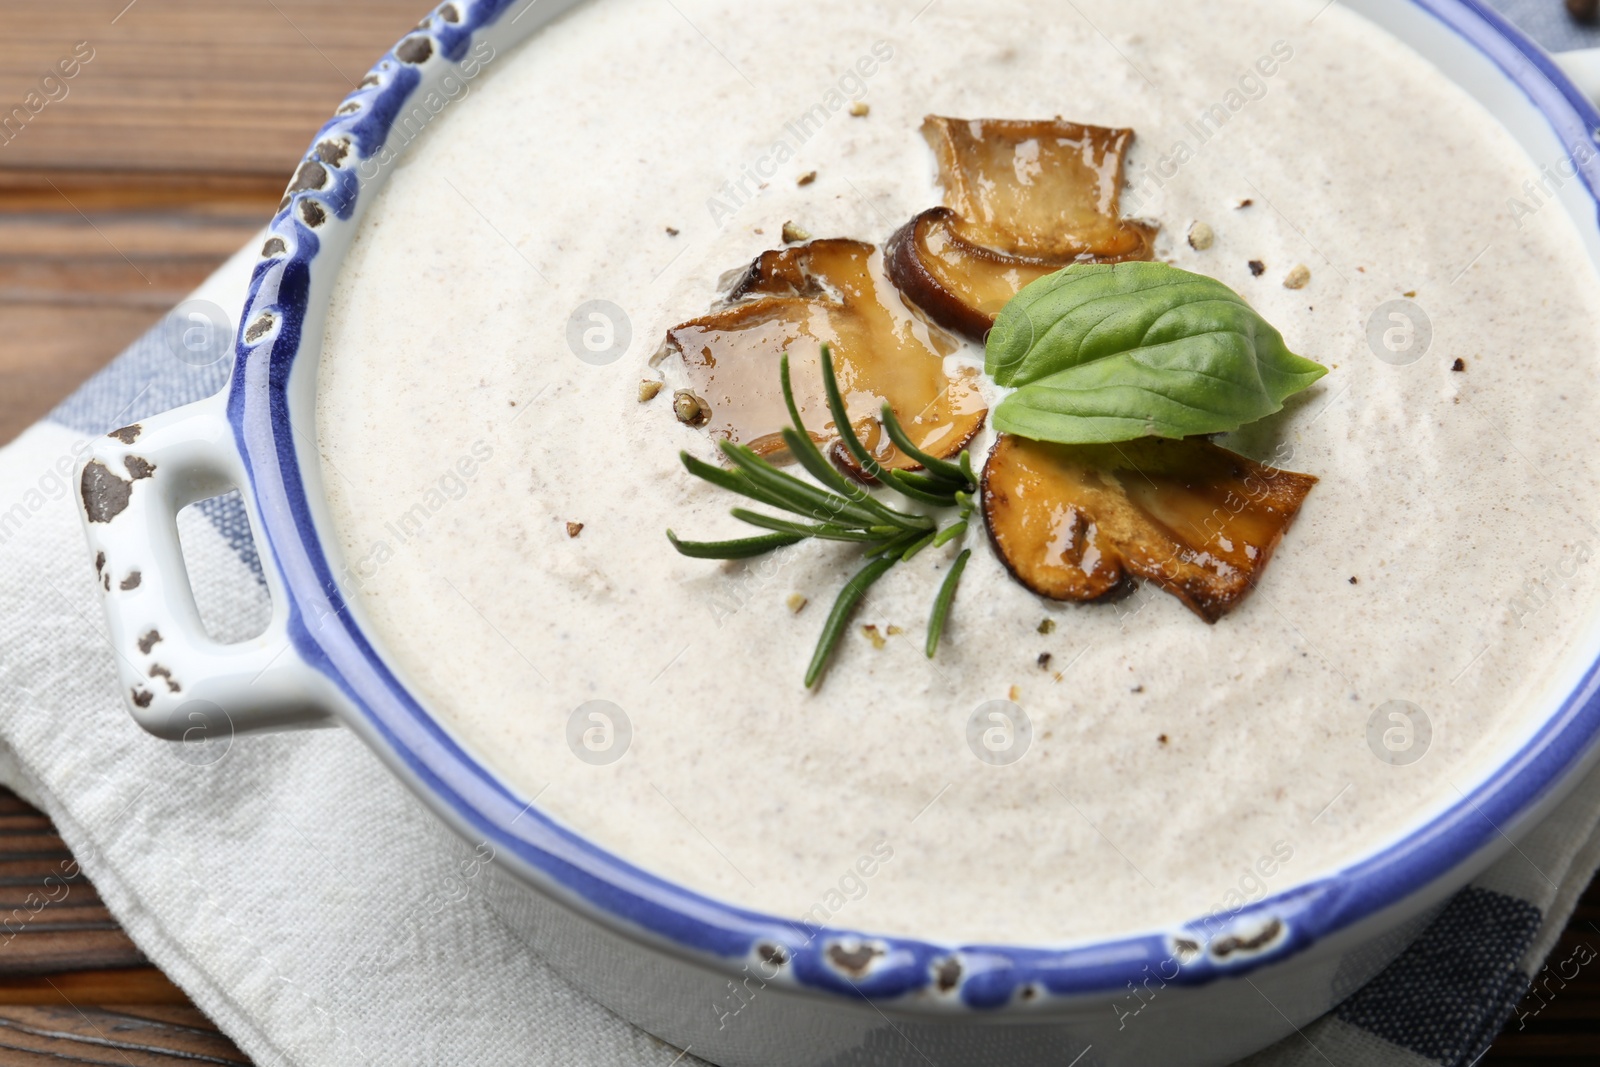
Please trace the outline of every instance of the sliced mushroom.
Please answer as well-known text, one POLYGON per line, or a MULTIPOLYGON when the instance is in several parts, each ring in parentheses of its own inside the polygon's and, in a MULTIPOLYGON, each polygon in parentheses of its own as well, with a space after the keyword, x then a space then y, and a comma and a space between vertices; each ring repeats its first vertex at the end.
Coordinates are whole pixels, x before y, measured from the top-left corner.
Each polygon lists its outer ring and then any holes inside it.
POLYGON ((929 115, 921 131, 936 155, 946 203, 963 221, 963 235, 975 243, 1009 254, 1059 259, 1087 255, 1099 258, 1124 259, 1147 256, 1154 231, 1147 224, 1122 219, 1119 204, 1126 153, 1134 138, 1133 130, 1096 127, 1056 120, 962 120, 929 115))
POLYGON ((784 449, 779 431, 790 423, 779 384, 778 358, 788 351, 797 403, 811 436, 857 477, 862 473, 841 446, 825 401, 820 366, 820 344, 831 344, 839 383, 854 428, 869 451, 883 466, 907 469, 917 466, 891 443, 880 422, 881 406, 888 401, 916 446, 940 458, 956 455, 982 427, 987 413, 973 373, 946 374, 943 358, 958 347, 954 339, 918 318, 887 281, 880 252, 871 243, 830 238, 763 253, 732 282, 726 307, 668 330, 666 354, 680 357, 697 394, 709 408, 708 431, 768 455, 784 449))
POLYGON ((1037 594, 1057 600, 1093 601, 1126 591, 1133 575, 1151 581, 1180 599, 1198 615, 1213 624, 1248 596, 1317 478, 1266 466, 1197 438, 1178 441, 1147 439, 1111 445, 1064 446, 1001 434, 988 459, 982 477, 983 508, 992 543, 1014 577, 1037 594))
POLYGON ((924 212, 898 231, 889 242, 889 273, 897 285, 940 325, 980 340, 1005 302, 1029 282, 1077 261, 1112 262, 1152 259, 1155 228, 1147 223, 1121 218, 1119 198, 1131 130, 1086 126, 1062 121, 964 120, 929 115, 921 129, 936 157, 947 207, 924 212))
POLYGON ((991 329, 999 312, 1024 286, 1065 266, 1063 262, 1010 255, 973 244, 960 235, 960 220, 950 208, 938 207, 924 211, 892 236, 885 247, 889 274, 899 288, 939 325, 978 341, 991 329))

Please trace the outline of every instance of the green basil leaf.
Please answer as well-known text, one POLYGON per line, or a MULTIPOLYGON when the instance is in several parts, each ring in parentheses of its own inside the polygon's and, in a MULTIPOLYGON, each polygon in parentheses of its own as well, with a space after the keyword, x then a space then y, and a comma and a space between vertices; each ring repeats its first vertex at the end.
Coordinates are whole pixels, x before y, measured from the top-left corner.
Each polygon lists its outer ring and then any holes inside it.
POLYGON ((1072 444, 1113 442, 1151 436, 1174 438, 1229 431, 1281 410, 1284 400, 1326 375, 1326 368, 1289 351, 1281 335, 1235 292, 1216 280, 1158 263, 1075 264, 1026 286, 1001 312, 986 345, 986 371, 999 385, 1019 387, 995 409, 994 424, 998 429, 1037 440, 1072 444))

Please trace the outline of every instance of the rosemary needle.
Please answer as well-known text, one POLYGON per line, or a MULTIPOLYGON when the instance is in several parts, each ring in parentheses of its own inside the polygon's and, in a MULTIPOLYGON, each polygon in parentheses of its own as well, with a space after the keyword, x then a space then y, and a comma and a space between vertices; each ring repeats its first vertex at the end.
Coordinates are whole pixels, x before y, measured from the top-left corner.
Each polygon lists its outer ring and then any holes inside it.
POLYGON ((937 594, 929 622, 925 650, 927 657, 931 659, 935 656, 955 595, 961 575, 971 555, 971 548, 963 550, 952 565, 937 594))
MULTIPOLYGON (((793 534, 800 538, 812 538, 850 542, 873 542, 881 538, 883 528, 872 528, 867 530, 853 529, 830 524, 815 525, 793 522, 734 507, 731 512, 732 516, 751 525, 785 534, 793 534)), ((890 533, 898 532, 893 528, 889 528, 890 533)))
POLYGON ((881 481, 884 473, 881 467, 860 441, 849 418, 838 384, 830 346, 824 342, 821 347, 821 359, 825 394, 830 413, 835 423, 835 429, 846 448, 868 476, 881 481))
POLYGON ((808 535, 776 534, 715 543, 682 541, 669 529, 667 535, 676 549, 683 555, 695 558, 720 559, 725 560, 754 558, 776 549, 798 543, 808 535))
POLYGON ((882 409, 883 422, 887 433, 896 446, 907 456, 923 466, 930 474, 948 481, 965 482, 971 479, 970 462, 964 470, 960 465, 933 456, 917 447, 902 428, 889 404, 885 404, 882 409))
MULTIPOLYGON (((820 635, 804 680, 808 689, 816 685, 848 627, 849 619, 871 586, 898 563, 908 561, 927 547, 941 547, 967 533, 977 482, 966 450, 953 462, 936 457, 916 447, 887 403, 882 410, 882 423, 891 442, 922 471, 887 469, 862 445, 845 408, 829 346, 822 345, 821 362, 826 402, 843 446, 867 476, 912 501, 931 507, 960 509, 958 520, 942 529, 934 516, 894 510, 835 468, 806 430, 794 395, 787 353, 780 359, 780 383, 792 426, 782 430, 782 441, 814 483, 777 469, 749 447, 723 440, 719 447, 733 468, 724 469, 682 453, 685 470, 708 483, 808 521, 766 515, 743 508, 732 508, 732 516, 769 534, 719 542, 682 541, 670 529, 667 536, 682 555, 704 559, 745 560, 810 539, 862 544, 867 562, 841 589, 820 635)), ((962 551, 941 585, 929 624, 928 656, 935 652, 970 550, 962 551)))
POLYGON ((850 616, 869 588, 899 561, 895 556, 886 556, 872 561, 847 582, 835 602, 827 620, 805 677, 805 686, 810 689, 818 680, 840 638, 848 625, 850 616))

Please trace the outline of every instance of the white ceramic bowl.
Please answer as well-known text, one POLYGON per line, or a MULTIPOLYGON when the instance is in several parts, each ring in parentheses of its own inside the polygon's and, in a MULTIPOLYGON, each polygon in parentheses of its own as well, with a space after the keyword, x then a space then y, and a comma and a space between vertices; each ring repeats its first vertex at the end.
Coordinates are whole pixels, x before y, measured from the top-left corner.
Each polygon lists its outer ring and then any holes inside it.
MULTIPOLYGON (((145 728, 167 738, 337 723, 357 732, 443 820, 495 853, 492 897, 512 929, 598 999, 650 1031, 721 1065, 1076 1063, 1222 1064, 1261 1048, 1329 1009, 1396 957, 1446 900, 1547 811, 1592 760, 1600 718, 1595 665, 1522 748, 1436 820, 1335 875, 1268 898, 1241 911, 1222 932, 1189 922, 1159 934, 1064 950, 938 944, 849 930, 810 931, 796 921, 728 906, 647 874, 544 817, 458 744, 381 656, 344 599, 314 441, 317 367, 330 288, 365 209, 387 177, 385 141, 397 111, 451 85, 479 46, 504 52, 574 1, 450 0, 385 55, 318 134, 280 207, 252 279, 229 389, 216 397, 116 431, 98 443, 79 471, 86 532, 101 565, 143 573, 136 589, 106 587, 105 604, 133 715, 145 728), (242 489, 275 609, 265 634, 224 647, 206 639, 186 577, 173 518, 180 507, 233 487, 242 489), (826 949, 866 938, 884 951, 864 977, 839 972, 826 949), (1130 983, 1161 994, 1160 1025, 1123 1026, 1130 983), (179 687, 152 683, 150 633, 159 632, 161 661, 179 687)), ((1600 171, 1592 141, 1600 116, 1543 53, 1476 0, 1346 0, 1346 5, 1392 32, 1478 98, 1537 159, 1571 158, 1579 176, 1559 192, 1590 254, 1600 260, 1595 197, 1600 171)))

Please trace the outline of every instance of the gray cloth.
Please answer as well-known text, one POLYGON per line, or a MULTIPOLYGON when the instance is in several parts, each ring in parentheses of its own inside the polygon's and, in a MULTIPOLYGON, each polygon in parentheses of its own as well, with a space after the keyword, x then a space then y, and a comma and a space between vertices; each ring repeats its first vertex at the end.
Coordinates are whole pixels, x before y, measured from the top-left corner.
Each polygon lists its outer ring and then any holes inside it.
POLYGON ((1600 24, 1580 24, 1570 17, 1562 0, 1488 0, 1489 5, 1504 15, 1547 50, 1554 52, 1600 47, 1600 24))

